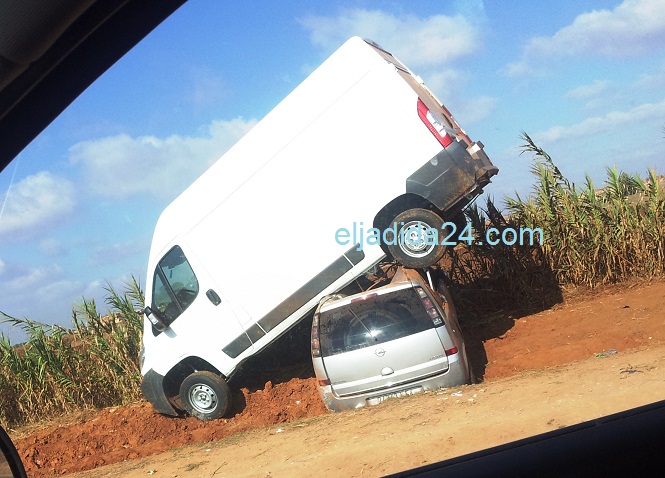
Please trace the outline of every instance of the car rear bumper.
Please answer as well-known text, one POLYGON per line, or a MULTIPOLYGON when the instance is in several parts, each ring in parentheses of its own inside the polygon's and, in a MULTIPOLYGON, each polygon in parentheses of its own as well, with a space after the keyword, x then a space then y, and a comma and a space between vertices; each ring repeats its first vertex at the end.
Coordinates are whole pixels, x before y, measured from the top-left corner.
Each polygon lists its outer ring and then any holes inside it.
POLYGON ((394 396, 409 395, 424 391, 432 391, 440 389, 453 387, 469 383, 470 379, 470 371, 464 350, 448 357, 449 361, 449 367, 445 372, 414 381, 381 390, 341 397, 334 394, 330 385, 319 387, 319 392, 326 407, 333 412, 358 408, 379 403, 385 399, 394 396))

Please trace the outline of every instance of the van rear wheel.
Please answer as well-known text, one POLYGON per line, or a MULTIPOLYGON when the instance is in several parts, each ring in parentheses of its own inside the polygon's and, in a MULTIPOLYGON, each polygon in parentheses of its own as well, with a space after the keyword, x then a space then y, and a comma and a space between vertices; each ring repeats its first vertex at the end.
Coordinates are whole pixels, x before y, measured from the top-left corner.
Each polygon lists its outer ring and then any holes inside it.
POLYGON ((223 416, 230 409, 231 395, 230 388, 224 379, 215 373, 207 371, 198 371, 185 378, 180 387, 179 396, 185 410, 192 416, 204 421, 212 420, 223 416))
POLYGON ((441 245, 443 220, 439 215, 427 209, 415 208, 404 211, 396 216, 385 231, 386 247, 396 261, 407 268, 425 268, 436 264, 443 256, 446 246, 441 245), (397 237, 393 237, 396 232, 397 237))

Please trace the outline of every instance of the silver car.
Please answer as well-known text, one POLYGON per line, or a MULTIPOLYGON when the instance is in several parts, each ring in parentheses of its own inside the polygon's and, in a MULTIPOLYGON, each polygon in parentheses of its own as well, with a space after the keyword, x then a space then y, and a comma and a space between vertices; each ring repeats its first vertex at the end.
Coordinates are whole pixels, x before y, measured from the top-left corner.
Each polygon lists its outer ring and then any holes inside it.
POLYGON ((320 394, 326 406, 333 412, 380 403, 387 398, 460 385, 470 382, 471 373, 456 314, 447 289, 441 284, 436 293, 416 270, 399 269, 389 284, 370 291, 346 297, 335 295, 322 299, 313 318, 311 344, 314 370, 318 381, 320 394))

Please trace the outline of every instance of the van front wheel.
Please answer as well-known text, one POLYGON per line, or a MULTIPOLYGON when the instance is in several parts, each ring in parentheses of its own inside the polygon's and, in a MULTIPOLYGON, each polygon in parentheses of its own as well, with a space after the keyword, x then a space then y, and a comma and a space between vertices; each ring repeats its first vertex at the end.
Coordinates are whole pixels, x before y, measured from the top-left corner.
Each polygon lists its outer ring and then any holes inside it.
POLYGON ((444 221, 439 215, 427 209, 415 208, 404 211, 396 216, 384 233, 387 249, 397 262, 408 268, 425 268, 436 264, 443 256, 446 247, 442 243, 442 228, 444 221))
POLYGON ((179 395, 184 408, 190 415, 204 421, 212 420, 223 416, 228 410, 230 406, 231 396, 230 388, 224 379, 217 374, 207 371, 198 371, 185 378, 180 387, 179 395))

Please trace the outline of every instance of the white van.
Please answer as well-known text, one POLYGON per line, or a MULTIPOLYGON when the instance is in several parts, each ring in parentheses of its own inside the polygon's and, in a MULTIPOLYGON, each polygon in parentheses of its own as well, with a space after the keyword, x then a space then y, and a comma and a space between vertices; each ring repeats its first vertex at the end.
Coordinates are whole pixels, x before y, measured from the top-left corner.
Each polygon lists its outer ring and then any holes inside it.
POLYGON ((481 143, 472 142, 423 82, 390 54, 372 42, 354 36, 343 45, 233 147, 166 208, 157 222, 149 258, 146 291, 142 392, 158 412, 175 416, 180 408, 205 421, 225 414, 231 401, 227 381, 243 361, 267 346, 315 308, 323 296, 336 292, 389 255, 406 267, 425 267, 439 261, 446 246, 424 232, 440 230, 448 220, 460 225, 460 214, 498 171, 485 154, 481 143))

